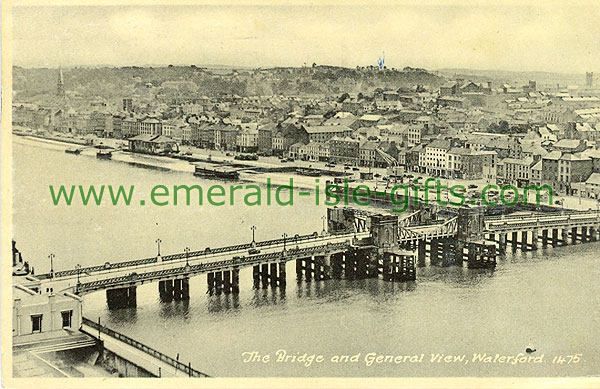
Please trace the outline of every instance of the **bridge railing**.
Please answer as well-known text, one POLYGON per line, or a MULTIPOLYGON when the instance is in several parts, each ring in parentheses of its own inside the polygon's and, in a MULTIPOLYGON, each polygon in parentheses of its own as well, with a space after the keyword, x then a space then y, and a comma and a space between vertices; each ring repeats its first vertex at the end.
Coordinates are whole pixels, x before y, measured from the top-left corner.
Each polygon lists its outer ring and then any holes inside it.
POLYGON ((544 228, 567 226, 572 226, 583 225, 591 223, 600 223, 600 214, 594 213, 570 213, 572 214, 560 215, 554 215, 534 216, 489 220, 485 220, 485 226, 488 231, 495 231, 508 230, 516 228, 529 227, 544 228))
MULTIPOLYGON (((71 276, 75 276, 79 273, 82 274, 100 271, 124 268, 125 267, 133 267, 146 264, 157 263, 157 257, 151 257, 142 259, 111 263, 107 263, 103 265, 92 266, 79 269, 72 269, 55 272, 53 277, 57 278, 71 276)), ((243 244, 221 247, 213 249, 206 249, 187 253, 180 253, 162 256, 160 261, 171 261, 180 259, 205 256, 233 251, 249 249, 253 247, 252 242, 243 244)), ((319 237, 316 232, 311 234, 291 236, 285 239, 286 243, 303 241, 319 237)), ((282 244, 284 241, 283 237, 278 239, 256 242, 254 247, 263 247, 278 244, 282 244)), ((51 278, 50 272, 45 274, 35 275, 39 279, 47 279, 51 278)))
POLYGON ((169 277, 175 277, 181 275, 187 275, 196 273, 207 272, 225 267, 246 266, 253 264, 288 256, 293 257, 325 249, 330 250, 336 250, 347 246, 349 242, 340 242, 338 243, 330 243, 323 245, 301 248, 297 249, 293 248, 288 249, 285 253, 281 252, 277 252, 255 255, 247 257, 236 258, 193 265, 187 264, 181 267, 165 269, 161 270, 138 274, 133 274, 83 283, 76 286, 76 291, 80 293, 90 292, 96 290, 122 286, 128 284, 154 280, 169 277))
POLYGON ((586 211, 578 210, 568 210, 558 210, 554 212, 537 213, 509 215, 491 216, 485 216, 484 220, 487 221, 512 220, 518 220, 523 218, 550 217, 556 217, 572 215, 582 215, 595 216, 600 214, 600 212, 596 210, 584 210, 586 211))
POLYGON ((91 320, 84 317, 82 319, 82 323, 92 328, 118 340, 170 365, 186 374, 190 377, 209 377, 211 376, 194 369, 189 365, 184 364, 138 341, 91 320))

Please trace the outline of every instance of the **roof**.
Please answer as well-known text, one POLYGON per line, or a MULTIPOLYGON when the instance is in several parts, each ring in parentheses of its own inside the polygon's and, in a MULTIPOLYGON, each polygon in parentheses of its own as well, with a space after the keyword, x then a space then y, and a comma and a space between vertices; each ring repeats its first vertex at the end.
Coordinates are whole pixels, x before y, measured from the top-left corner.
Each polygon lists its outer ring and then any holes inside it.
POLYGON ((129 139, 131 141, 139 141, 156 143, 175 142, 172 138, 162 135, 141 134, 129 139))
POLYGON ((557 150, 553 151, 552 151, 544 156, 542 158, 546 160, 558 160, 561 158, 562 152, 557 150))
POLYGON ((151 142, 155 143, 159 143, 174 142, 174 140, 167 136, 161 135, 151 140, 151 142))
POLYGON ((452 147, 448 152, 448 154, 461 155, 470 155, 472 154, 472 150, 467 148, 459 147, 452 147))
POLYGON ((450 81, 445 83, 440 87, 443 88, 449 88, 453 87, 457 85, 457 83, 453 81, 450 81))
POLYGON ((360 120, 373 121, 378 121, 382 119, 383 117, 380 115, 368 114, 366 114, 362 116, 361 115, 360 120))
POLYGON ((591 158, 590 157, 584 154, 580 153, 563 153, 563 154, 560 159, 562 160, 575 161, 583 161, 588 160, 591 158))
POLYGON ((342 133, 340 132, 350 131, 350 130, 347 126, 339 125, 321 125, 319 126, 303 126, 307 133, 311 134, 318 133, 342 133))
POLYGON ((592 173, 588 179, 587 178, 586 183, 600 185, 600 173, 592 173))
POLYGON ((525 166, 530 166, 533 164, 534 160, 531 156, 527 158, 522 159, 510 158, 506 158, 501 161, 504 164, 513 164, 525 166))
POLYGON ((337 125, 348 126, 355 122, 357 120, 355 116, 353 114, 352 116, 340 117, 335 117, 335 116, 326 120, 323 124, 324 125, 337 125))
POLYGON ((130 141, 145 141, 149 142, 150 141, 154 138, 158 136, 155 135, 145 134, 141 134, 134 137, 127 139, 130 141))
POLYGON ((581 141, 578 139, 562 139, 560 140, 554 144, 554 147, 559 148, 570 148, 574 149, 578 147, 579 146, 581 141))
POLYGON ((379 145, 379 143, 374 141, 368 141, 366 142, 359 147, 364 150, 375 150, 379 145))
POLYGON ((536 145, 530 145, 524 144, 526 145, 522 145, 522 151, 526 153, 530 153, 534 155, 538 155, 542 156, 547 154, 548 152, 547 150, 540 146, 536 145))
POLYGON ((449 141, 441 139, 437 139, 435 140, 426 146, 426 147, 431 148, 450 149, 451 145, 449 141))

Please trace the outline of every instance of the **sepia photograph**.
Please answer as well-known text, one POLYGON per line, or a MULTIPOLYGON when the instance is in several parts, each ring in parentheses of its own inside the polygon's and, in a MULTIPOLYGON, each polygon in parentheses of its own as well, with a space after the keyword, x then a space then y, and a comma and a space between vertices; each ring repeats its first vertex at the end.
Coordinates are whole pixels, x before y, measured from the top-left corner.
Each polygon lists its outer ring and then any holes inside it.
POLYGON ((600 388, 600 3, 593 1, 517 1, 439 0, 384 2, 176 2, 40 1, 27 0, 2 3, 2 219, 2 385, 7 388, 292 387, 488 387, 600 388))

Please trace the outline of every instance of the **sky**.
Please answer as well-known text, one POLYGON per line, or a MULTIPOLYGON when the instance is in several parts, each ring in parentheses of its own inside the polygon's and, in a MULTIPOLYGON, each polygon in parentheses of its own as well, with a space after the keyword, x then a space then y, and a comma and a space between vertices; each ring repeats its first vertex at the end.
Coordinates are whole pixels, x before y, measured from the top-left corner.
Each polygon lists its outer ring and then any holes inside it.
POLYGON ((536 7, 514 3, 497 6, 451 5, 449 1, 439 5, 357 6, 115 6, 107 7, 85 6, 64 6, 42 7, 19 6, 13 7, 13 61, 16 66, 43 67, 101 65, 121 66, 183 64, 207 65, 214 64, 249 67, 298 66, 314 63, 352 67, 370 65, 377 66, 377 60, 382 56, 388 68, 421 67, 428 69, 459 68, 577 73, 593 70, 600 72, 600 1, 571 5, 549 2, 536 7))

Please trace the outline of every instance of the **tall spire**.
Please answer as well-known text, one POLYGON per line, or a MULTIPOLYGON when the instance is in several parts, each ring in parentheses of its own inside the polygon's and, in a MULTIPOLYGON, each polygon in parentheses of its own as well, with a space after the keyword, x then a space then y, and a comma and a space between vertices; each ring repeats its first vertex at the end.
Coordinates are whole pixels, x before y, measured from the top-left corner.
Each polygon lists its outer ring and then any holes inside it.
POLYGON ((57 95, 60 97, 64 97, 65 95, 62 68, 60 64, 58 70, 57 90, 57 95))

